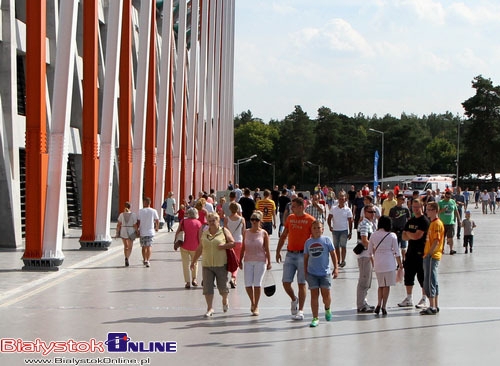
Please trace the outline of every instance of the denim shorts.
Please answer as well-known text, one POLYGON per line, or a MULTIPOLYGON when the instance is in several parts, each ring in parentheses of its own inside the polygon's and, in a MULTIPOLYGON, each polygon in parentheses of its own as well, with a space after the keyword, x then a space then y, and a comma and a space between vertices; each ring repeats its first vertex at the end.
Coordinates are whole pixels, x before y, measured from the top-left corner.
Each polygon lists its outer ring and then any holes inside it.
POLYGON ((300 284, 306 284, 305 278, 304 267, 304 253, 295 253, 287 252, 285 260, 283 267, 283 271, 282 282, 287 283, 291 283, 294 281, 295 273, 297 273, 297 282, 300 284))
POLYGON ((323 276, 318 276, 308 273, 307 272, 306 277, 306 279, 310 290, 311 289, 323 288, 327 289, 331 288, 331 275, 323 276))
POLYGON ((433 298, 439 294, 438 277, 438 272, 439 260, 434 259, 430 256, 428 256, 423 259, 424 275, 424 284, 423 288, 425 293, 428 297, 433 298))
POLYGON ((342 231, 334 231, 332 232, 333 242, 335 248, 346 248, 347 246, 348 234, 348 230, 344 230, 342 231))

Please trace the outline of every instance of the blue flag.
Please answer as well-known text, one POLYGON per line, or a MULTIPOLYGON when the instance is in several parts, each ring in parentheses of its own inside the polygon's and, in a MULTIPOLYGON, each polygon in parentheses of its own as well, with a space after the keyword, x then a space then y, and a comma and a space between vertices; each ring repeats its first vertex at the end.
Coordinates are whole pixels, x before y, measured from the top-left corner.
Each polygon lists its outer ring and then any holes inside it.
POLYGON ((378 168, 378 163, 379 157, 378 150, 375 151, 374 160, 374 181, 373 185, 374 189, 373 188, 374 196, 377 197, 378 178, 378 172, 377 174, 378 168))

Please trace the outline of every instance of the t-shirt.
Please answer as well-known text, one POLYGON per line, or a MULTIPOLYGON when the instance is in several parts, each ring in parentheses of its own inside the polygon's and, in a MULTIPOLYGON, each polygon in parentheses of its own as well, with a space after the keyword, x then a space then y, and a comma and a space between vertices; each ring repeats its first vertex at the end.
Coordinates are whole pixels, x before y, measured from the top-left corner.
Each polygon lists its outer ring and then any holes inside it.
POLYGON ((248 197, 242 196, 244 197, 241 197, 238 203, 240 204, 241 208, 242 215, 245 219, 247 221, 251 220, 250 219, 251 215, 255 209, 255 201, 249 197, 248 197))
POLYGON ((389 200, 390 199, 385 199, 382 205, 382 209, 383 215, 388 216, 391 209, 397 205, 397 201, 395 199, 389 200))
POLYGON ((265 198, 265 199, 258 200, 256 204, 256 209, 262 212, 263 213, 263 217, 262 222, 273 222, 273 217, 275 213, 276 207, 274 201, 265 198))
POLYGON ((441 260, 442 254, 444 247, 444 242, 445 232, 443 222, 439 219, 434 219, 430 224, 425 244, 424 253, 424 257, 428 255, 432 246, 434 241, 437 239, 439 243, 432 257, 432 258, 437 260, 441 260))
POLYGON ((280 213, 284 213, 285 210, 288 203, 291 202, 290 198, 286 196, 281 195, 278 199, 278 210, 280 213))
POLYGON ((342 208, 338 206, 334 206, 330 209, 330 213, 332 216, 332 223, 333 231, 345 231, 349 229, 349 219, 353 219, 352 210, 345 204, 342 208))
POLYGON ((285 227, 288 231, 288 244, 287 249, 293 251, 299 251, 304 250, 305 241, 310 238, 311 234, 311 230, 312 224, 315 220, 315 218, 305 212, 303 216, 298 216, 295 214, 290 214, 287 218, 285 223, 285 227))
POLYGON ((140 236, 155 236, 155 221, 159 220, 159 217, 157 211, 150 207, 146 207, 138 210, 137 218, 140 222, 139 226, 140 236))
POLYGON ((439 217, 443 224, 446 225, 450 225, 455 224, 455 211, 457 206, 455 201, 452 199, 447 200, 440 200, 438 203, 440 211, 443 207, 446 211, 439 213, 439 217))
MULTIPOLYGON (((366 236, 368 240, 370 239, 371 235, 376 229, 376 228, 375 224, 366 218, 364 218, 358 226, 358 232, 361 244, 361 238, 362 236, 366 236)), ((365 250, 359 254, 358 257, 369 257, 371 256, 368 251, 369 250, 365 250)))
POLYGON ((322 236, 318 238, 310 238, 305 242, 304 253, 309 254, 308 261, 308 266, 307 271, 311 274, 317 276, 326 276, 331 274, 330 261, 330 252, 334 250, 334 246, 330 238, 325 236, 322 236))
POLYGON ((408 221, 405 226, 404 231, 408 231, 414 233, 420 230, 424 232, 424 235, 420 239, 416 240, 409 240, 406 254, 406 258, 418 256, 422 258, 423 254, 425 245, 427 231, 429 227, 429 220, 424 214, 419 217, 411 217, 408 221))
POLYGON ((404 228, 407 221, 410 217, 410 213, 408 208, 401 206, 395 206, 389 210, 389 216, 392 220, 393 231, 400 231, 404 228))

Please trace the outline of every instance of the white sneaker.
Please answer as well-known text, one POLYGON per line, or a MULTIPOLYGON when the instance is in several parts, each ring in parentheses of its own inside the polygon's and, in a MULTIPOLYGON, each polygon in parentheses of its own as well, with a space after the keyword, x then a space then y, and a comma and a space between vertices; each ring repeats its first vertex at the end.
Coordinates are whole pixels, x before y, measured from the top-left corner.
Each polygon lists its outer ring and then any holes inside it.
POLYGON ((303 311, 298 311, 294 316, 293 314, 292 319, 295 320, 303 320, 304 318, 304 316, 303 311))
POLYGON ((428 306, 427 302, 427 298, 426 297, 422 297, 418 303, 415 307, 420 309, 423 308, 427 308, 428 306))
POLYGON ((291 301, 291 313, 292 315, 296 315, 298 311, 298 298, 297 298, 293 301, 291 301))
POLYGON ((398 306, 401 307, 412 307, 413 305, 412 299, 407 297, 408 298, 406 298, 400 303, 398 303, 398 306))

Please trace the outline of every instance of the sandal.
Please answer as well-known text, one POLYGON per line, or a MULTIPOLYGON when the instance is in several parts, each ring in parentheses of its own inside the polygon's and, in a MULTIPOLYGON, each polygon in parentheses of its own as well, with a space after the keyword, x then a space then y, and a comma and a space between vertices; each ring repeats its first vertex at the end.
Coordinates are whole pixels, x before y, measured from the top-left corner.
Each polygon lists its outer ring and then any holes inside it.
POLYGON ((190 289, 190 285, 188 281, 185 285, 185 289, 190 289))

